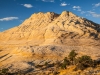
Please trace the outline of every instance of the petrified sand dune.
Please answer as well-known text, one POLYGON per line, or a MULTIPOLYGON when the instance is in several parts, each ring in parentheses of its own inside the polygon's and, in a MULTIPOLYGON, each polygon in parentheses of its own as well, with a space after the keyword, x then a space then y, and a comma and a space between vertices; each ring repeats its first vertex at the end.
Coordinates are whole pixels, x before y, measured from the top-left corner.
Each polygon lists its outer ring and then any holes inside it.
POLYGON ((33 14, 29 19, 25 20, 22 24, 18 26, 8 30, 1 33, 0 38, 0 40, 4 41, 7 40, 5 41, 15 40, 13 41, 20 40, 32 40, 38 44, 46 43, 46 41, 48 42, 52 42, 54 43, 55 41, 55 44, 58 38, 61 42, 61 39, 59 39, 60 38, 62 37, 62 39, 67 39, 67 38, 72 39, 72 38, 75 39, 89 39, 87 38, 99 39, 100 37, 100 27, 99 25, 88 20, 77 16, 70 12, 66 11, 63 11, 61 15, 53 13, 54 12, 40 13, 42 12, 35 14, 33 14))
MULTIPOLYGON (((53 12, 41 13, 43 12, 35 13, 29 18, 25 20, 22 24, 18 26, 5 31, 0 33, 0 66, 4 66, 8 67, 12 65, 11 64, 15 65, 19 63, 22 64, 23 60, 26 67, 29 66, 30 66, 27 62, 42 63, 40 62, 51 61, 53 62, 59 59, 60 60, 67 55, 70 51, 71 50, 76 50, 80 55, 85 54, 92 55, 93 58, 99 58, 100 56, 100 34, 100 25, 93 22, 84 18, 76 16, 76 15, 71 12, 67 11, 63 11, 61 14, 57 14, 53 12), (25 63, 26 61, 26 65, 25 63)), ((24 68, 20 68, 18 69, 22 69, 24 68)), ((15 67, 16 66, 12 67, 15 68, 15 67)), ((17 69, 17 66, 16 67, 17 69)))

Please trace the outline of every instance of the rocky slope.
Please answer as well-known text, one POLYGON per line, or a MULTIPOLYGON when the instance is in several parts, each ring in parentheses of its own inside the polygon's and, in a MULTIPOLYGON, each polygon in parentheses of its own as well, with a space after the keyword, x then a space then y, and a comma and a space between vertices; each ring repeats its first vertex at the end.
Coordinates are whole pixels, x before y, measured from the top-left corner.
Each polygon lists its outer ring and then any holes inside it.
POLYGON ((70 12, 66 11, 65 11, 60 14, 61 15, 52 12, 42 13, 41 12, 36 14, 33 14, 29 19, 25 20, 22 24, 18 26, 8 30, 1 33, 0 38, 0 40, 9 41, 24 40, 22 41, 26 40, 24 41, 28 40, 26 41, 33 40, 34 42, 34 44, 39 45, 44 43, 45 44, 55 43, 56 44, 64 44, 65 40, 68 39, 89 39, 87 38, 99 39, 100 37, 100 26, 97 24, 84 18, 79 17, 70 12))
POLYGON ((75 50, 81 55, 85 54, 90 55, 95 59, 100 57, 100 35, 100 25, 93 22, 84 18, 76 16, 76 15, 71 12, 67 11, 63 11, 61 14, 57 14, 53 12, 41 13, 43 12, 35 13, 29 18, 25 20, 22 24, 18 26, 5 31, 0 33, 0 66, 3 67, 10 67, 14 69, 21 69, 32 68, 31 64, 27 63, 30 62, 38 64, 41 64, 47 61, 54 62, 57 60, 62 60, 70 51, 74 49, 75 50), (18 64, 22 66, 20 68, 17 66, 18 64))

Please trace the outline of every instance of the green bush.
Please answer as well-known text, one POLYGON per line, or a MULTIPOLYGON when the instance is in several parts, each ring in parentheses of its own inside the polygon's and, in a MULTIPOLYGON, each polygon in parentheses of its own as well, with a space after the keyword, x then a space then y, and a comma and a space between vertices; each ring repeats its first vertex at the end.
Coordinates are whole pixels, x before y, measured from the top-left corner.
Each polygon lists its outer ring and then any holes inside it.
POLYGON ((82 70, 83 70, 89 67, 93 67, 94 64, 93 61, 90 56, 84 55, 76 59, 78 60, 77 67, 75 68, 82 70))
POLYGON ((45 62, 44 66, 47 68, 52 67, 54 67, 54 63, 50 64, 49 62, 45 62))
POLYGON ((67 66, 70 65, 70 62, 68 58, 66 56, 63 61, 63 63, 61 63, 61 67, 62 69, 66 69, 67 66))
POLYGON ((44 65, 47 66, 50 64, 47 62, 46 61, 44 65))
POLYGON ((60 67, 61 67, 61 62, 60 61, 56 61, 56 63, 54 64, 57 69, 60 67))
POLYGON ((61 67, 60 65, 61 69, 66 69, 66 64, 65 63, 61 63, 61 67))
POLYGON ((42 65, 37 65, 34 67, 38 68, 42 68, 44 66, 42 65))
POLYGON ((77 55, 78 54, 74 51, 76 50, 72 50, 69 54, 68 56, 71 62, 71 64, 74 64, 74 61, 77 55))
POLYGON ((9 73, 9 69, 8 68, 4 68, 0 70, 0 75, 13 75, 13 73, 9 73))
POLYGON ((65 57, 63 63, 66 65, 70 65, 71 63, 67 57, 65 57))

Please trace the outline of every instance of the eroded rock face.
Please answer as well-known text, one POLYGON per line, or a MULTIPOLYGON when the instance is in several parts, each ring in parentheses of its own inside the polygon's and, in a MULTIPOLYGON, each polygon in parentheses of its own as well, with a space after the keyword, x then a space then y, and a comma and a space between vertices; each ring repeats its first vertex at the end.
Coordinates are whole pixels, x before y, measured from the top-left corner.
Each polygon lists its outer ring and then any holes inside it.
POLYGON ((8 41, 12 40, 17 41, 17 40, 20 41, 25 40, 25 41, 31 40, 35 43, 34 44, 38 45, 43 44, 49 44, 50 42, 52 43, 56 43, 60 44, 62 42, 59 42, 59 41, 63 40, 65 41, 67 39, 84 39, 88 38, 99 39, 100 37, 100 27, 99 25, 88 20, 77 16, 74 14, 68 11, 64 11, 60 14, 57 14, 52 12, 42 13, 42 12, 35 14, 33 14, 30 18, 26 20, 20 25, 11 29, 5 31, 0 34, 0 40, 5 41, 5 40, 8 41), (57 40, 58 40, 59 40, 58 42, 57 40), (61 38, 63 39, 60 39, 61 38))
POLYGON ((35 13, 29 18, 25 20, 22 24, 18 26, 5 31, 0 33, 0 57, 2 57, 0 60, 1 66, 3 65, 10 66, 7 64, 14 64, 15 62, 17 63, 25 61, 26 62, 31 61, 37 63, 48 61, 55 61, 59 59, 60 60, 66 56, 70 51, 74 49, 75 50, 81 54, 79 55, 85 54, 92 55, 93 58, 100 56, 100 50, 99 52, 100 46, 100 25, 97 24, 84 18, 79 17, 74 14, 71 12, 67 11, 63 11, 61 14, 57 14, 53 12, 41 13, 43 12, 35 13))

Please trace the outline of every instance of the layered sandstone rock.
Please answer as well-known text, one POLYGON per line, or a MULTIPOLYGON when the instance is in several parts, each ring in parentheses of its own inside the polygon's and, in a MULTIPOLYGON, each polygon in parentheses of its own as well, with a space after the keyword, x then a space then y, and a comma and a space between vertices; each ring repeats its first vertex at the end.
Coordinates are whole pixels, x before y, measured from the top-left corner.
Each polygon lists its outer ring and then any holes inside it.
POLYGON ((47 61, 51 61, 53 62, 59 59, 60 60, 66 56, 70 51, 74 49, 75 50, 81 55, 85 54, 92 55, 93 58, 98 58, 100 55, 100 33, 100 25, 86 19, 81 17, 76 16, 76 15, 71 12, 67 11, 63 11, 61 14, 57 14, 53 12, 41 13, 43 12, 35 13, 29 18, 25 20, 22 24, 18 26, 5 31, 0 33, 0 57, 1 57, 0 61, 0 65, 3 66, 5 65, 9 67, 12 63, 13 64, 21 62, 20 64, 22 64, 23 60, 24 62, 28 62, 30 61, 35 63, 39 63, 47 61))
POLYGON ((42 44, 44 43, 49 44, 50 42, 55 43, 59 42, 58 43, 58 44, 60 43, 59 41, 69 39, 83 39, 88 38, 99 39, 100 37, 100 27, 99 25, 88 20, 84 18, 79 17, 75 15, 71 12, 67 11, 63 11, 61 14, 57 14, 52 12, 42 13, 42 12, 35 14, 34 14, 28 19, 27 19, 20 25, 11 29, 5 31, 0 34, 0 40, 5 41, 13 41, 11 40, 18 41, 27 40, 27 41, 31 40, 35 43, 33 44, 42 44), (59 40, 58 42, 57 39, 58 40, 59 40), (54 42, 56 41, 57 41, 57 42, 54 42))

